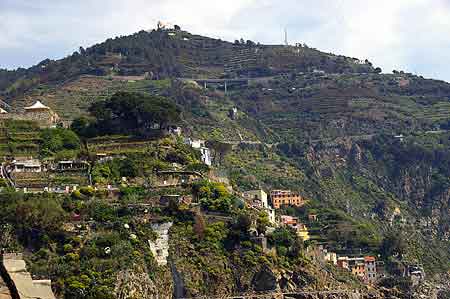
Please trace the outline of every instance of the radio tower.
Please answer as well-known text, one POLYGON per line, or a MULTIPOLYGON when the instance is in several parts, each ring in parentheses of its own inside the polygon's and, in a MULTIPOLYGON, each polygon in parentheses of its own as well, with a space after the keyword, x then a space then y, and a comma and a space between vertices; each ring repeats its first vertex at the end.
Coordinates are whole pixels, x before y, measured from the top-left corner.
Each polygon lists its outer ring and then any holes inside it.
POLYGON ((285 42, 285 46, 288 46, 289 45, 288 40, 288 35, 286 27, 284 30, 285 41, 283 42, 285 42))

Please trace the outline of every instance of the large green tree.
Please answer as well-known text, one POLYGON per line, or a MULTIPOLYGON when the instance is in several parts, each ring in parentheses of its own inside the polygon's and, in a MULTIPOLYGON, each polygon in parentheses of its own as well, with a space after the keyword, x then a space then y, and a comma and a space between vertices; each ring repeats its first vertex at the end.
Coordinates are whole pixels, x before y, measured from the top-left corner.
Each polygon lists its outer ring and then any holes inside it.
POLYGON ((175 104, 165 97, 129 92, 118 92, 109 99, 92 104, 89 111, 96 121, 89 126, 95 128, 88 129, 84 120, 76 120, 74 129, 80 129, 78 133, 89 132, 89 135, 124 134, 132 134, 142 136, 146 136, 155 129, 165 129, 168 125, 177 124, 180 120, 180 108, 175 104))

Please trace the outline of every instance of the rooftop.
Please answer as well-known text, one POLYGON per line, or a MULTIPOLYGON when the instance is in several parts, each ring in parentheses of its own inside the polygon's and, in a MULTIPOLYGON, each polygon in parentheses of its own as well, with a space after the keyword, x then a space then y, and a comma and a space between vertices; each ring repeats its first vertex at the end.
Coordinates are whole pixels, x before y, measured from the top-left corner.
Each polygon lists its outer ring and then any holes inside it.
POLYGON ((39 101, 35 102, 32 106, 26 107, 25 106, 25 110, 29 110, 46 109, 50 109, 50 108, 46 106, 39 101))

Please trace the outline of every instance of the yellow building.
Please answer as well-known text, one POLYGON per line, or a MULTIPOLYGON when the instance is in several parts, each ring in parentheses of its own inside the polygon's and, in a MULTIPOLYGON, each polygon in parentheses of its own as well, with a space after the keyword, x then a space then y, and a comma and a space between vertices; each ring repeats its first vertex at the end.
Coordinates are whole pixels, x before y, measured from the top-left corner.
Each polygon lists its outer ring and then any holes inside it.
POLYGON ((306 241, 310 239, 308 228, 307 229, 306 225, 299 223, 301 224, 297 224, 297 235, 304 241, 306 241))

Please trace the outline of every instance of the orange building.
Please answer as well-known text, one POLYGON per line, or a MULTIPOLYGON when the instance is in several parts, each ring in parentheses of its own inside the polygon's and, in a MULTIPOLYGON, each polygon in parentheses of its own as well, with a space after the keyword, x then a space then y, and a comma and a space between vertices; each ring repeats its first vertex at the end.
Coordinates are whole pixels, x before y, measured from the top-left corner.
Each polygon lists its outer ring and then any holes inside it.
POLYGON ((361 279, 363 279, 365 275, 365 264, 361 262, 358 262, 354 264, 351 269, 352 274, 356 276, 361 279))
POLYGON ((275 190, 271 191, 271 196, 272 204, 275 209, 279 209, 282 205, 290 205, 297 206, 299 207, 304 205, 305 201, 299 193, 288 190, 275 190))

